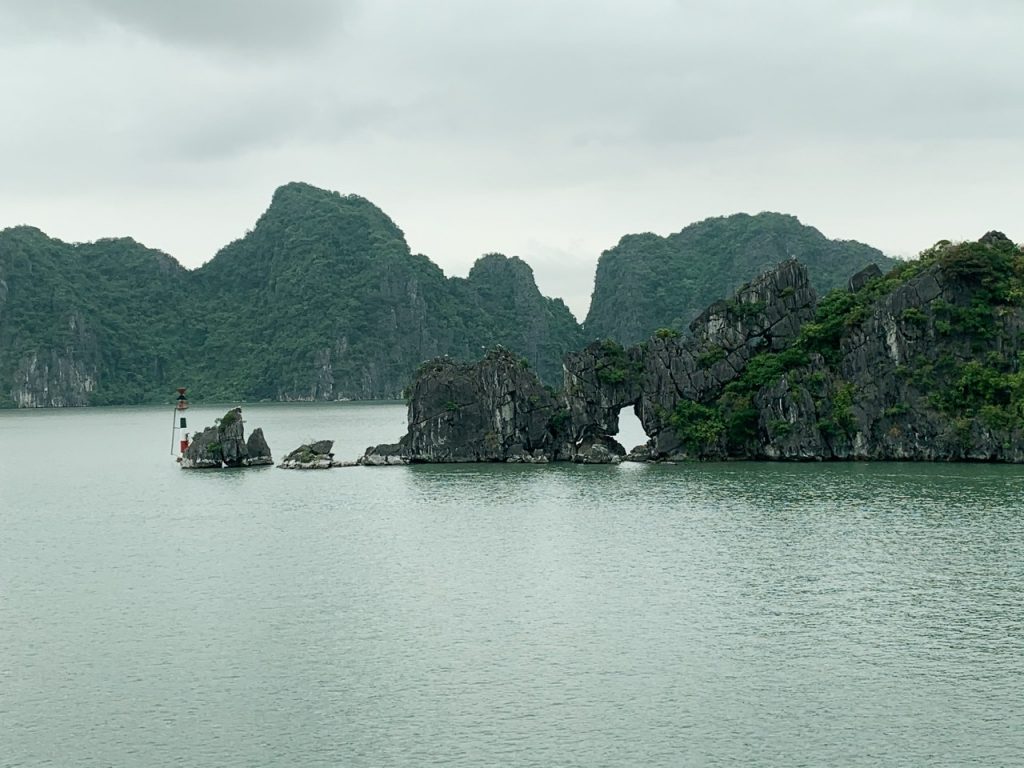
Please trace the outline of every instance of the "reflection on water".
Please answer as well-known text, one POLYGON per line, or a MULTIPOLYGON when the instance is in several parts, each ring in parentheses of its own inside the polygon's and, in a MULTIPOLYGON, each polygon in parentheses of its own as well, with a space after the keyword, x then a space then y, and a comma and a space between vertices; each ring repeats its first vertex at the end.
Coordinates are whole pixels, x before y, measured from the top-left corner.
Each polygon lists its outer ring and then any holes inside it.
MULTIPOLYGON (((274 468, 183 474, 167 456, 166 412, 158 408, 0 414, 0 765, 680 765, 1024 765, 1024 723, 1019 702, 1024 685, 1024 470, 1015 466, 890 464, 466 465, 286 472, 274 468)), ((355 456, 371 443, 397 439, 405 424, 402 405, 248 406, 248 424, 263 427, 277 457, 311 438, 335 438, 338 456, 355 456)), ((224 408, 189 411, 197 426, 224 408)))

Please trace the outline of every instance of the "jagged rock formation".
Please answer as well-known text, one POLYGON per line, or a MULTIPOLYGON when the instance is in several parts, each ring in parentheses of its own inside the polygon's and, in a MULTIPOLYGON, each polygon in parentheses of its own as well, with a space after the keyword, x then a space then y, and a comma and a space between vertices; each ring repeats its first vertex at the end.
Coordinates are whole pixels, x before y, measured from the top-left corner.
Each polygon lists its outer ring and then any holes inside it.
POLYGON ((181 458, 181 468, 188 469, 261 466, 273 464, 273 459, 261 428, 254 430, 247 441, 244 436, 244 424, 241 407, 237 407, 228 411, 215 426, 208 427, 195 435, 181 458))
POLYGON ((809 356, 808 364, 794 368, 757 394, 758 424, 763 437, 759 455, 768 458, 805 458, 994 461, 1019 463, 1024 461, 1024 377, 1020 368, 1024 342, 1024 309, 1021 305, 1024 254, 1000 233, 989 233, 977 243, 940 244, 901 277, 863 287, 865 301, 857 302, 852 294, 843 321, 860 312, 865 316, 841 335, 837 344, 809 356))
POLYGON ((262 428, 256 428, 250 435, 246 441, 247 463, 248 466, 273 465, 273 460, 270 448, 264 436, 262 428))
POLYGON ((409 431, 398 444, 371 447, 359 462, 367 465, 414 462, 545 461, 560 451, 556 398, 541 383, 524 359, 506 349, 499 347, 489 351, 483 360, 475 364, 465 364, 443 357, 424 363, 409 393, 409 431))
POLYGON ((802 324, 813 318, 817 296, 801 263, 789 260, 740 289, 731 300, 715 303, 691 323, 689 338, 667 330, 628 350, 612 342, 599 342, 566 358, 564 399, 569 410, 573 440, 596 437, 609 441, 618 431, 618 414, 624 407, 633 407, 651 441, 648 448, 650 457, 673 457, 683 450, 683 439, 678 432, 676 410, 681 402, 706 403, 718 397, 729 383, 738 378, 755 354, 782 349, 796 338, 802 324))
POLYGON ((334 461, 333 440, 320 440, 300 446, 286 455, 278 467, 285 469, 328 469, 339 465, 334 461))
POLYGON ((221 450, 220 433, 218 426, 208 427, 195 434, 181 459, 181 468, 189 469, 221 468, 224 464, 221 450))
POLYGON ((650 440, 627 458, 638 460, 701 458, 964 460, 1024 462, 1024 253, 1000 233, 990 233, 976 243, 941 244, 884 275, 872 267, 852 277, 847 290, 831 291, 819 303, 804 266, 790 259, 739 290, 732 299, 712 305, 693 322, 687 338, 668 328, 628 350, 611 341, 598 342, 565 358, 564 391, 554 395, 503 350, 472 366, 440 360, 425 366, 411 391, 409 431, 399 444, 368 450, 366 463, 464 461, 559 460, 614 463, 624 454, 615 440, 620 409, 633 406, 650 440))
POLYGON ((616 246, 602 253, 597 267, 591 305, 583 327, 588 338, 609 338, 627 346, 644 340, 661 327, 683 331, 711 301, 727 298, 741 285, 780 262, 794 257, 808 268, 812 283, 820 293, 846 285, 849 277, 870 262, 887 269, 897 264, 878 250, 854 241, 830 240, 813 227, 804 225, 795 217, 773 212, 754 215, 740 214, 703 220, 665 238, 650 233, 624 236, 616 246))

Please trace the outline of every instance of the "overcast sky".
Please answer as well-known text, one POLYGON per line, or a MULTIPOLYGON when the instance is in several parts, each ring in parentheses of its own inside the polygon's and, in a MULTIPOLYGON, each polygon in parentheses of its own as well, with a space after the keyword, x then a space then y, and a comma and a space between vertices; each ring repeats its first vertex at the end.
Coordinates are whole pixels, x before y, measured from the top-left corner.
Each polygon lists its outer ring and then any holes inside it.
POLYGON ((492 3, 481 0, 237 0, 0 0, 0 228, 26 222, 69 242, 126 234, 196 267, 252 226, 277 186, 293 179, 370 198, 402 227, 412 248, 459 276, 485 251, 520 255, 533 266, 543 292, 563 297, 580 318, 587 309, 597 257, 627 232, 669 233, 706 216, 772 210, 794 214, 831 237, 859 239, 898 256, 914 254, 937 240, 976 238, 992 227, 1023 240, 1024 124, 1024 3, 1019 0, 535 0, 492 3))

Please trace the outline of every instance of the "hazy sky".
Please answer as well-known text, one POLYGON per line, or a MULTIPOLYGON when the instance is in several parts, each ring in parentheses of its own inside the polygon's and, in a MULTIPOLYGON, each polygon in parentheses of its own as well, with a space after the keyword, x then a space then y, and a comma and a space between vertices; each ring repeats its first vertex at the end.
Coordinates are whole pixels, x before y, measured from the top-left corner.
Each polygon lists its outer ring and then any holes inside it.
POLYGON ((564 297, 580 317, 586 312, 597 256, 627 232, 670 233, 706 216, 771 210, 793 213, 831 237, 860 239, 893 254, 912 254, 942 238, 976 238, 992 227, 1024 240, 1020 187, 1024 180, 1024 3, 1019 0, 628 0, 543 0, 520 2, 377 0, 174 0, 0 0, 0 151, 0 228, 27 222, 70 242, 127 234, 194 267, 252 226, 279 184, 296 180, 371 198, 403 228, 413 250, 427 254, 450 274, 465 274, 475 257, 492 250, 521 256, 533 266, 543 292, 564 297))

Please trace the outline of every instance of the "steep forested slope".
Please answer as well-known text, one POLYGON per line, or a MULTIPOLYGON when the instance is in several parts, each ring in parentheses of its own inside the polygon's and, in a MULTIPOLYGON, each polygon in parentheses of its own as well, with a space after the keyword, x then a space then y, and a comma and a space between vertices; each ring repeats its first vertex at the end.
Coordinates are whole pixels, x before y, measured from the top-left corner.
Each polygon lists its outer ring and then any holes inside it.
POLYGON ((30 406, 142 402, 166 395, 168 384, 186 375, 180 351, 190 343, 192 331, 184 312, 188 274, 173 258, 128 239, 110 239, 75 246, 52 238, 29 226, 0 231, 0 404, 30 406))
POLYGON ((205 400, 383 398, 398 397, 421 361, 440 354, 470 359, 484 346, 500 343, 526 357, 551 384, 559 382, 562 355, 580 343, 579 327, 562 301, 542 297, 525 262, 495 254, 482 257, 466 279, 449 278, 425 256, 411 253, 401 230, 378 208, 365 199, 295 183, 280 187, 251 232, 222 249, 209 263, 190 273, 168 256, 126 239, 71 246, 25 226, 0 232, 0 403, 31 406, 150 402, 166 399, 176 386, 189 386, 192 397, 205 400))

